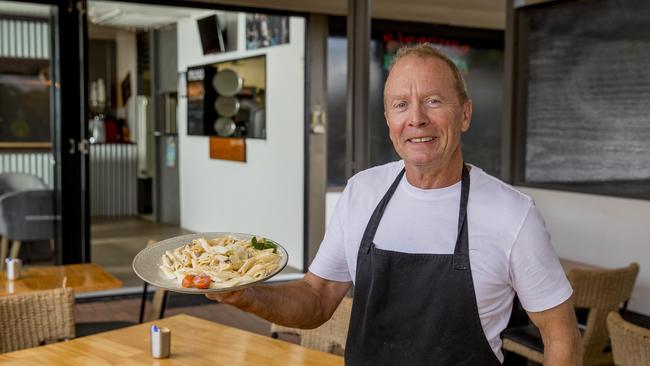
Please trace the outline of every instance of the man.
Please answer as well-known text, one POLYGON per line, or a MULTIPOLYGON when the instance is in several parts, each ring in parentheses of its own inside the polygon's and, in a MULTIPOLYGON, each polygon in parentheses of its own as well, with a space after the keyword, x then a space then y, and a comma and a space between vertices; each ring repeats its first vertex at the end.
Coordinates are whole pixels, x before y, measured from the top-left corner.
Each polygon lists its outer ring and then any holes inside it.
POLYGON ((580 357, 580 340, 571 300, 572 291, 551 245, 542 219, 530 198, 483 172, 480 168, 463 163, 460 138, 470 125, 472 107, 460 73, 452 61, 430 44, 400 49, 387 79, 384 94, 385 115, 394 147, 403 160, 366 170, 351 178, 340 199, 317 256, 302 280, 280 285, 251 287, 241 291, 209 296, 282 325, 301 328, 317 327, 329 318, 354 281, 354 299, 345 357, 348 365, 497 365, 503 361, 500 333, 507 325, 516 293, 531 319, 540 329, 545 345, 545 363, 549 365, 577 365, 580 357))

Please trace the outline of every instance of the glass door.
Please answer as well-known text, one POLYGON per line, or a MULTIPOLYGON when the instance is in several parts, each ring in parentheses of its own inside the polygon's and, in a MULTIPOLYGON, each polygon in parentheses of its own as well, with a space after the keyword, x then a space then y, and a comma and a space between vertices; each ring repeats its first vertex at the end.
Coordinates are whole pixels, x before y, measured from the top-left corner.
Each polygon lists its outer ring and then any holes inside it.
POLYGON ((43 3, 0 1, 0 235, 2 239, 1 256, 16 256, 24 259, 26 265, 59 264, 85 262, 90 258, 88 241, 86 171, 87 159, 84 124, 86 109, 85 97, 84 40, 84 1, 54 1, 43 3))

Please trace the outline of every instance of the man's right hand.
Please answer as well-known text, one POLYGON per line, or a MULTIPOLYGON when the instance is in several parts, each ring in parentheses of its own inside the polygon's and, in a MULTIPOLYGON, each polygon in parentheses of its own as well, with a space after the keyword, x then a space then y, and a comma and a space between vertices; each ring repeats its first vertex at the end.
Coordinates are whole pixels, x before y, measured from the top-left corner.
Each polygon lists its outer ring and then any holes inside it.
POLYGON ((254 291, 253 287, 249 287, 243 289, 230 292, 207 293, 206 296, 209 299, 218 301, 225 304, 231 305, 244 310, 250 307, 254 301, 254 291))
POLYGON ((279 284, 254 286, 237 291, 205 294, 207 298, 234 306, 244 311, 251 312, 262 318, 274 323, 285 326, 299 328, 316 328, 331 317, 341 300, 352 285, 351 282, 340 282, 323 279, 311 273, 307 273, 303 279, 279 284))

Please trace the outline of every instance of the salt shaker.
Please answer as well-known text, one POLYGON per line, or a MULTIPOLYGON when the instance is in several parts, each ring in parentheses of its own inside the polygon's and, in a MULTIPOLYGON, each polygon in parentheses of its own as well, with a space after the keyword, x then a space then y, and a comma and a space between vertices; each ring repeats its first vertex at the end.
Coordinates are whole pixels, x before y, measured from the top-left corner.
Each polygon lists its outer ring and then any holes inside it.
POLYGON ((152 357, 157 358, 165 358, 169 357, 171 345, 171 332, 169 328, 159 327, 155 325, 152 325, 151 330, 151 353, 152 357))
POLYGON ((20 278, 20 274, 22 266, 22 260, 21 260, 17 258, 7 258, 5 259, 6 265, 6 271, 7 279, 10 280, 16 280, 20 278))

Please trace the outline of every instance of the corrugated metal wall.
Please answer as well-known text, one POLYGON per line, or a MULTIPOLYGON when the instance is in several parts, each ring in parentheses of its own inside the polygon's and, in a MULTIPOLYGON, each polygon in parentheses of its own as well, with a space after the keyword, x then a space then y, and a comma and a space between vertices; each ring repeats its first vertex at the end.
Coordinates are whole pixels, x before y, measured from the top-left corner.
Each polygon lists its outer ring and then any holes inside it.
MULTIPOLYGON (((90 173, 91 215, 112 217, 133 215, 137 215, 137 152, 136 145, 124 144, 103 144, 90 146, 90 173)), ((51 153, 35 152, 31 153, 0 153, 0 173, 17 172, 36 175, 44 181, 50 188, 54 188, 54 159, 51 153)))
POLYGON ((90 147, 91 216, 124 216, 137 214, 137 152, 136 145, 126 144, 98 144, 90 147))
POLYGON ((54 188, 54 183, 53 170, 55 161, 51 153, 35 152, 30 153, 6 153, 0 154, 0 173, 7 173, 12 172, 25 173, 35 175, 42 179, 50 188, 54 188))
POLYGON ((5 19, 0 19, 0 57, 24 58, 35 59, 49 59, 50 55, 49 23, 41 21, 32 21, 5 19))

